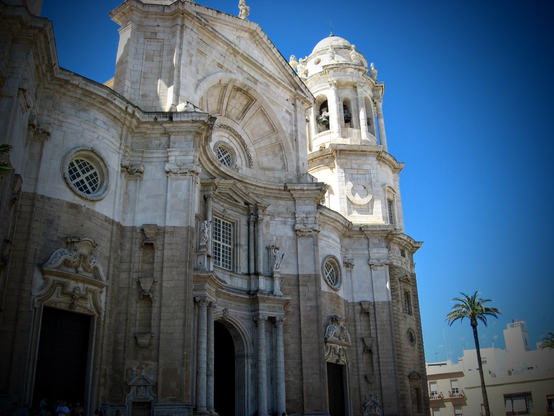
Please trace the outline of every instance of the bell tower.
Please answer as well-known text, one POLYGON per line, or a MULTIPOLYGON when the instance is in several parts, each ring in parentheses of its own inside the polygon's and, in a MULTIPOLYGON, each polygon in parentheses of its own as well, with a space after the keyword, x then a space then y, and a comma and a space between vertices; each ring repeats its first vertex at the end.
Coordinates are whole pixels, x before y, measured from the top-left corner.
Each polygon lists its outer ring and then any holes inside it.
POLYGON ((332 35, 318 42, 309 56, 298 60, 292 55, 289 62, 316 98, 315 104, 307 112, 307 129, 309 160, 309 172, 319 180, 328 184, 329 189, 325 197, 324 205, 340 213, 356 224, 370 224, 393 225, 395 229, 403 230, 403 222, 398 177, 403 165, 388 153, 384 121, 382 111, 382 100, 385 88, 384 83, 377 81, 377 71, 351 43, 343 38, 332 35))

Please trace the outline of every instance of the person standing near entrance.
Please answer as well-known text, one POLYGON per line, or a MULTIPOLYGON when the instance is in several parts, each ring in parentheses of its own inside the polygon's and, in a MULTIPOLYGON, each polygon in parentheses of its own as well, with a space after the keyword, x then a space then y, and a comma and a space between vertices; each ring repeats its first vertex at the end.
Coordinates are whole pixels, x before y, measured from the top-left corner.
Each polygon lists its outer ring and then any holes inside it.
POLYGON ((66 405, 66 402, 62 400, 59 406, 56 410, 56 416, 69 416, 69 409, 66 405))
POLYGON ((81 406, 79 402, 77 402, 75 407, 74 410, 74 416, 85 416, 83 407, 81 406))

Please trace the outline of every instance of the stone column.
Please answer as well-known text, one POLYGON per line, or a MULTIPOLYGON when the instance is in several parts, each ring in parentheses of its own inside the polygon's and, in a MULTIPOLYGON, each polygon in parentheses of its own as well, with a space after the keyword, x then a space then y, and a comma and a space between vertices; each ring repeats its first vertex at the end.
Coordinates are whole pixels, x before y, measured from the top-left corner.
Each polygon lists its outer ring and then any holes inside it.
POLYGON ((283 336, 283 326, 285 318, 283 317, 276 317, 275 321, 276 327, 276 355, 275 359, 276 363, 276 385, 277 393, 276 402, 277 415, 280 416, 284 413, 286 413, 286 402, 285 379, 284 345, 283 336))
POLYGON ((368 140, 368 134, 367 115, 365 105, 364 95, 363 88, 363 84, 359 83, 357 86, 358 103, 359 111, 359 116, 361 135, 362 140, 368 140))
POLYGON ((256 274, 255 261, 255 255, 256 251, 255 244, 255 216, 253 212, 250 212, 249 216, 248 227, 248 271, 250 275, 256 274))
POLYGON ((341 112, 339 106, 339 102, 337 90, 337 85, 336 81, 330 81, 329 84, 330 88, 328 100, 329 100, 329 109, 331 125, 331 130, 339 134, 341 133, 342 124, 340 121, 340 116, 341 112))
POLYGON ((382 99, 380 96, 379 98, 375 98, 375 100, 377 111, 379 134, 380 143, 385 151, 388 151, 387 142, 386 138, 385 127, 382 110, 382 99))
POLYGON ((215 412, 214 407, 214 311, 216 307, 215 302, 210 302, 207 308, 207 393, 206 391, 207 398, 206 402, 208 412, 213 413, 215 412))
POLYGON ((257 239, 256 250, 256 272, 259 276, 258 281, 258 290, 262 292, 265 288, 265 282, 263 268, 263 259, 264 255, 263 250, 263 232, 262 228, 263 222, 263 212, 258 209, 258 213, 256 227, 257 225, 256 234, 257 239))
POLYGON ((196 408, 197 412, 207 412, 206 397, 207 375, 207 322, 207 311, 208 301, 204 298, 194 298, 198 305, 198 321, 197 344, 197 382, 196 408))
POLYGON ((266 357, 265 328, 265 322, 267 317, 259 314, 255 319, 257 326, 258 343, 257 348, 258 378, 257 376, 258 384, 258 416, 268 416, 267 407, 267 380, 266 357))

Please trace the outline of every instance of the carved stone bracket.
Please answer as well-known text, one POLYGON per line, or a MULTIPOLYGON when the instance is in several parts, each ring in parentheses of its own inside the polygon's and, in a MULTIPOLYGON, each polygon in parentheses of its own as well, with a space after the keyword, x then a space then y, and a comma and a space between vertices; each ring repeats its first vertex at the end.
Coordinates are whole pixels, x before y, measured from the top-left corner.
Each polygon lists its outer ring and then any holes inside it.
POLYGON ((157 283, 157 279, 153 277, 140 277, 136 279, 141 289, 141 292, 139 296, 139 302, 144 296, 149 297, 152 302, 153 300, 153 286, 157 283))
POLYGON ((364 348, 362 352, 363 354, 368 353, 372 353, 373 338, 371 337, 363 337, 361 338, 364 345, 364 348))
POLYGON ((126 158, 121 161, 120 167, 121 165, 121 172, 125 173, 125 176, 129 179, 141 179, 143 175, 144 171, 144 165, 139 161, 133 161, 127 158, 126 158))
POLYGON ((149 345, 151 341, 154 336, 152 333, 148 332, 149 333, 135 333, 135 338, 137 342, 137 345, 141 348, 147 348, 149 345))
POLYGON ((98 259, 92 256, 97 246, 91 238, 65 238, 66 248, 56 250, 42 267, 43 275, 43 282, 41 286, 34 294, 34 307, 43 304, 69 309, 88 314, 101 315, 103 311, 104 288, 109 284, 98 259))
POLYGON ((329 362, 345 365, 347 364, 347 351, 351 344, 351 339, 348 331, 346 327, 347 318, 336 315, 330 317, 331 323, 327 326, 324 338, 325 342, 325 349, 326 361, 329 362))
POLYGON ((189 164, 185 163, 168 163, 165 167, 165 171, 168 177, 183 176, 190 176, 199 177, 200 172, 197 168, 189 164))
POLYGON ((368 263, 370 266, 372 270, 382 270, 386 268, 389 264, 389 260, 387 259, 370 259, 368 263))
POLYGON ((369 316, 370 314, 371 301, 360 301, 359 303, 362 310, 361 311, 361 315, 366 314, 369 316))
POLYGON ((343 261, 343 263, 344 267, 348 270, 352 270, 354 268, 355 264, 354 259, 349 259, 345 258, 343 261))
POLYGON ((154 241, 156 237, 157 233, 160 229, 160 227, 155 224, 143 224, 141 228, 145 236, 145 241, 144 239, 143 244, 154 244, 154 241))

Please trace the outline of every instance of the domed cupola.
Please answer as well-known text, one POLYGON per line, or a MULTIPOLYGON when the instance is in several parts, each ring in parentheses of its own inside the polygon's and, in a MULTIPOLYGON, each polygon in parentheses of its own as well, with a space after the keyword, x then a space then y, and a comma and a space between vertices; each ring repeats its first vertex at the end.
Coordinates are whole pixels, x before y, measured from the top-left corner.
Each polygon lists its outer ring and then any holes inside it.
MULTIPOLYGON (((304 81, 316 99, 316 104, 308 116, 309 122, 308 137, 311 151, 326 147, 330 143, 377 145, 379 144, 376 122, 375 99, 380 100, 384 91, 384 84, 377 82, 377 71, 372 67, 368 74, 368 61, 347 39, 332 35, 318 42, 309 56, 298 60, 293 54, 290 59, 290 64, 304 81)), ((385 151, 386 143, 382 128, 379 133, 385 151)))
POLYGON ((292 55, 289 62, 315 97, 315 104, 308 110, 307 119, 308 155, 309 173, 329 185, 325 200, 326 206, 339 212, 355 224, 387 224, 402 228, 401 207, 399 203, 398 176, 402 166, 388 153, 382 109, 382 100, 385 85, 377 80, 377 72, 372 63, 369 67, 366 58, 346 39, 332 35, 318 42, 309 56, 298 60, 292 55))

